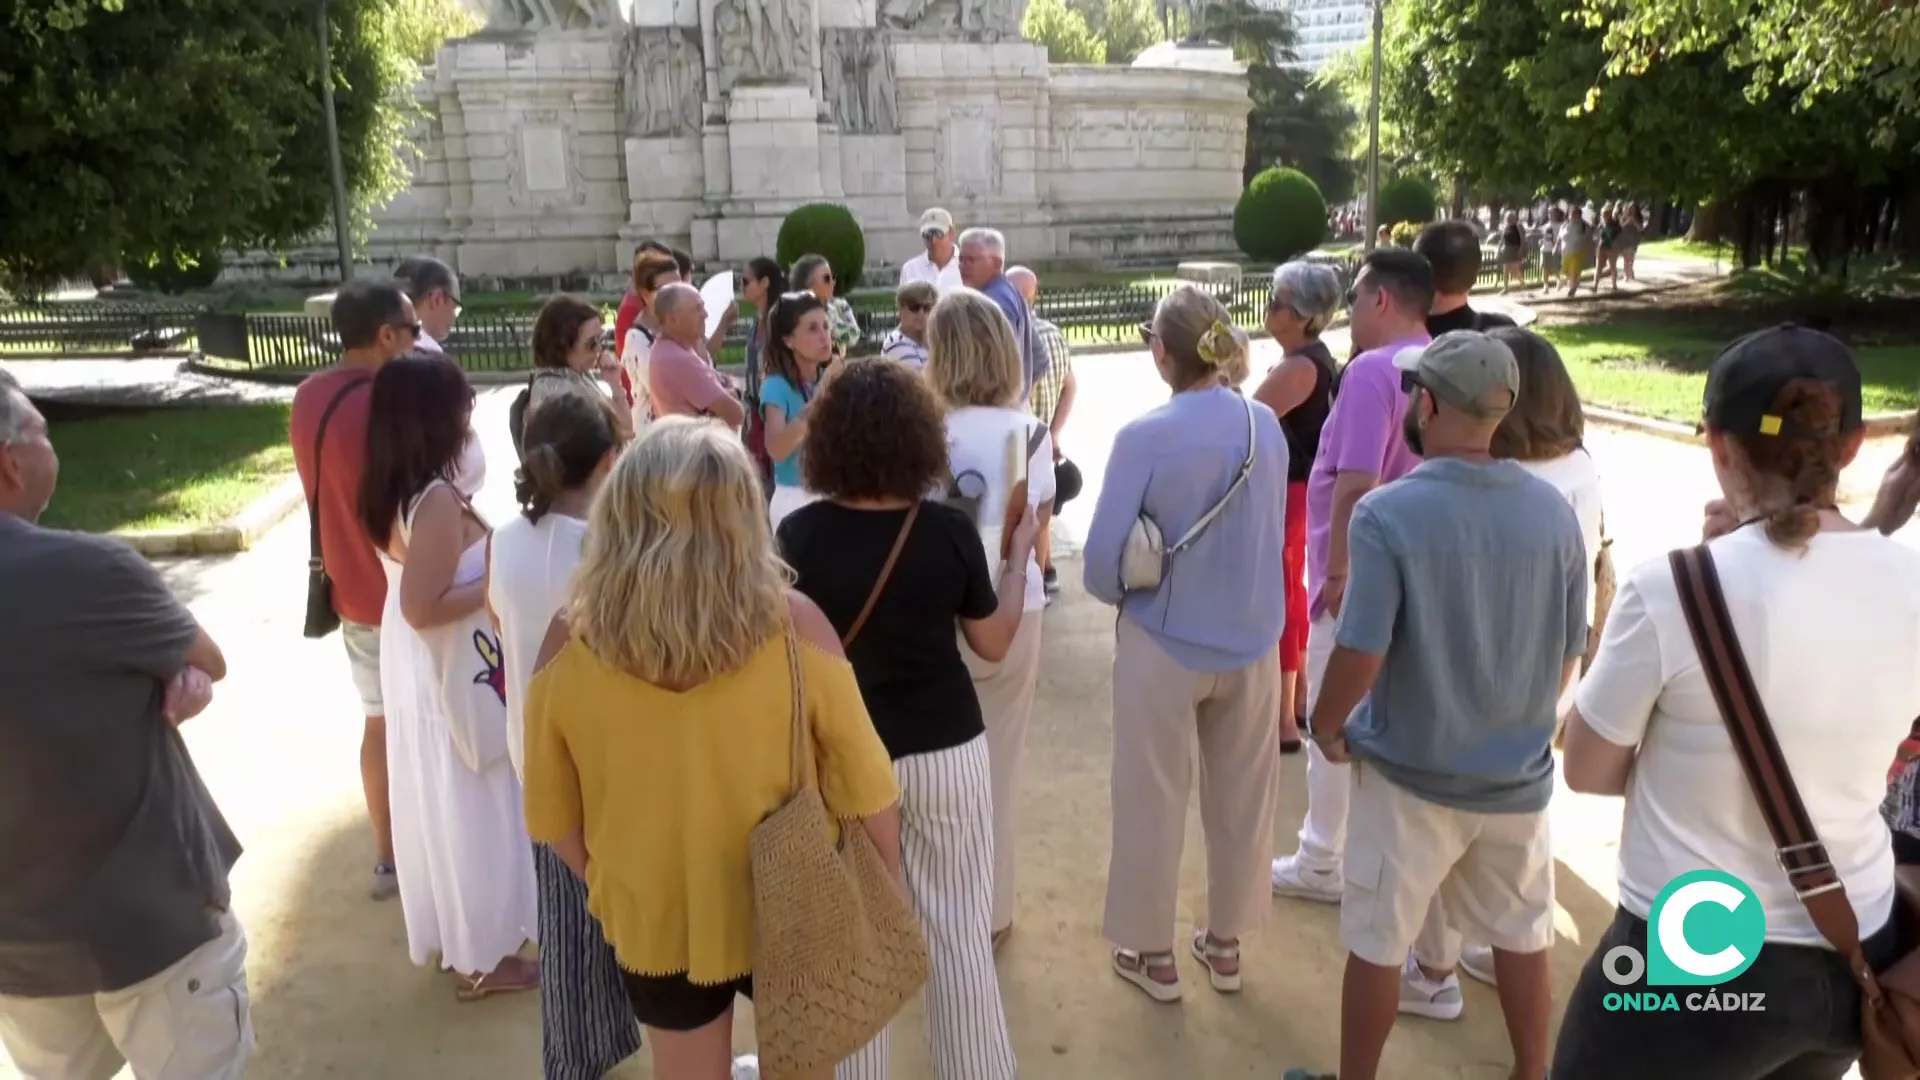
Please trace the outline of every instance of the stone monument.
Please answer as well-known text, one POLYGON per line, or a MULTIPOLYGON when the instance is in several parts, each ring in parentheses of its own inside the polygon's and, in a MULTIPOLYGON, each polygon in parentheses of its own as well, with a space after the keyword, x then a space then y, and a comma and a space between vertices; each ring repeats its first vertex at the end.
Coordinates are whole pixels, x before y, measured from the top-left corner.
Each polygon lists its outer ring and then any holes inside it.
POLYGON ((924 207, 945 206, 961 225, 991 225, 1007 234, 1013 259, 1030 262, 1062 258, 1147 261, 1231 250, 1231 214, 1240 186, 1249 99, 1242 70, 1211 55, 1124 66, 1048 65, 1044 49, 1017 37, 1027 0, 492 0, 486 30, 447 45, 421 88, 411 189, 375 215, 374 259, 422 250, 438 254, 467 276, 509 279, 593 275, 612 285, 642 238, 661 237, 714 267, 773 252, 780 222, 798 204, 824 199, 847 204, 866 231, 871 262, 895 266, 921 249, 913 227, 924 207))

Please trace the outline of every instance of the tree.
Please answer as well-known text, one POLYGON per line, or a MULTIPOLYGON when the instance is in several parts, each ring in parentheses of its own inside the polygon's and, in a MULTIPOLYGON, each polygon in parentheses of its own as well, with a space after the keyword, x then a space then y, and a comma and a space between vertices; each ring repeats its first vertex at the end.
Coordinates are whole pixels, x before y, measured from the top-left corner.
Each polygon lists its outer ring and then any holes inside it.
POLYGON ((1609 75, 1619 77, 1643 74, 1657 63, 1681 54, 1719 54, 1733 70, 1746 72, 1751 95, 1762 99, 1783 88, 1804 108, 1829 95, 1872 95, 1886 108, 1874 130, 1883 147, 1895 139, 1895 123, 1920 117, 1920 6, 1883 0, 1692 0, 1683 4, 1665 0, 1584 0, 1579 13, 1589 28, 1603 29, 1609 75))
POLYGON ((1164 28, 1155 12, 1152 0, 1068 0, 1069 7, 1082 15, 1093 35, 1105 43, 1105 63, 1119 65, 1129 64, 1146 48, 1165 39, 1164 28))
MULTIPOLYGON (((104 264, 170 262, 187 267, 226 248, 285 247, 301 241, 331 222, 330 172, 320 101, 314 7, 304 0, 0 0, 0 99, 9 102, 0 147, 9 166, 0 190, 0 278, 29 291, 104 264)), ((362 211, 401 190, 407 177, 395 151, 404 137, 418 56, 431 32, 418 29, 424 14, 440 13, 441 33, 459 29, 457 0, 333 0, 333 65, 342 152, 351 201, 362 211)))
POLYGON ((1028 7, 1022 22, 1022 35, 1028 40, 1045 46, 1051 63, 1101 64, 1106 60, 1106 42, 1095 36, 1080 12, 1068 7, 1060 0, 1034 0, 1028 7))
POLYGON ((1379 204, 1377 218, 1380 224, 1395 225, 1402 223, 1424 224, 1434 219, 1438 209, 1436 192, 1424 178, 1408 175, 1394 178, 1382 184, 1378 194, 1379 204))
POLYGON ((1271 166, 1284 165, 1307 173, 1327 199, 1342 203, 1353 196, 1355 173, 1342 151, 1355 118, 1334 89, 1316 84, 1309 75, 1292 66, 1298 60, 1298 39, 1290 11, 1263 6, 1255 0, 1215 0, 1202 10, 1201 36, 1230 46, 1238 60, 1245 64, 1253 108, 1249 115, 1244 171, 1247 184, 1271 166))

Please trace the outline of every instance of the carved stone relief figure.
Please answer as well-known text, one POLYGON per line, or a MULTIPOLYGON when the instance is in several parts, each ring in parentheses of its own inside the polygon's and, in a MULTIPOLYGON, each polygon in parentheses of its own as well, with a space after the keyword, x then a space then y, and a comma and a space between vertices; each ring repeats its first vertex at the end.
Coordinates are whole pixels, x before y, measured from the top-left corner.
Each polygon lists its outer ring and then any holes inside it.
POLYGON ((812 73, 814 32, 812 0, 719 0, 714 10, 716 38, 719 51, 721 89, 728 89, 738 80, 761 83, 810 82, 812 73))
POLYGON ((702 54, 693 30, 676 27, 648 27, 631 30, 629 51, 624 77, 624 99, 628 133, 641 136, 684 135, 700 130, 702 54))
POLYGON ((830 29, 822 33, 822 67, 825 102, 840 130, 856 134, 890 134, 898 132, 892 52, 882 31, 867 29, 830 29))
POLYGON ((618 0, 494 0, 489 8, 488 29, 521 30, 563 30, 596 29, 611 25, 618 19, 613 7, 618 0))
POLYGON ((880 0, 879 21, 884 28, 927 36, 944 36, 957 32, 978 40, 991 40, 1018 36, 1020 23, 1025 11, 1026 0, 880 0))

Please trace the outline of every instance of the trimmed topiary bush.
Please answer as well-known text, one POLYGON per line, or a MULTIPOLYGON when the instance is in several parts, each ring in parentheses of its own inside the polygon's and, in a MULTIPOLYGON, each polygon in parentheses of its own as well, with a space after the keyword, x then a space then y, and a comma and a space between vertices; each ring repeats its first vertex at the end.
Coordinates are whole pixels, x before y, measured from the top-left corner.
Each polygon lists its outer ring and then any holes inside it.
POLYGON ((1292 168, 1272 167, 1258 174, 1242 193, 1234 214, 1234 234, 1237 245, 1252 260, 1282 263, 1316 247, 1327 232, 1327 206, 1316 184, 1306 175, 1292 168))
POLYGON ((844 206, 832 203, 809 203, 795 208, 784 220, 777 236, 776 257, 781 266, 790 269, 795 261, 805 254, 818 254, 827 259, 833 270, 837 294, 844 297, 860 282, 865 260, 864 234, 851 212, 844 206))
POLYGON ((1401 176, 1383 184, 1379 191, 1379 212, 1376 218, 1380 223, 1390 225, 1407 222, 1423 225, 1435 219, 1438 207, 1436 193, 1428 181, 1416 176, 1401 176))

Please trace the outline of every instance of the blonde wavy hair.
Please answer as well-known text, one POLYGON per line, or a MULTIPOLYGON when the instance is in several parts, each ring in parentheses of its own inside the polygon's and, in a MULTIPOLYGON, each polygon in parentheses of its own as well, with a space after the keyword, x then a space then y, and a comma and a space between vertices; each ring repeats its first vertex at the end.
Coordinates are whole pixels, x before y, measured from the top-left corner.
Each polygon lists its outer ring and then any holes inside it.
POLYGON ((1152 323, 1183 389, 1210 378, 1235 387, 1248 378, 1250 365, 1250 342, 1245 333, 1233 325, 1231 314, 1217 299, 1192 285, 1182 285, 1160 301, 1152 323))
POLYGON ((1024 373, 1019 350, 1007 317, 993 301, 978 291, 962 287, 942 297, 932 310, 927 333, 928 359, 923 372, 942 403, 951 408, 970 406, 1005 407, 1017 403, 1024 388, 1024 373))
POLYGON ((786 591, 794 575, 774 552, 755 465, 736 433, 710 420, 676 416, 655 422, 622 453, 592 506, 581 564, 575 576, 566 615, 573 633, 602 661, 658 686, 690 687, 739 668, 788 621, 786 591))

